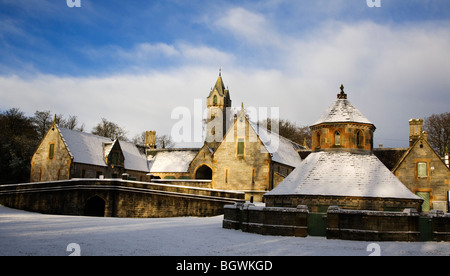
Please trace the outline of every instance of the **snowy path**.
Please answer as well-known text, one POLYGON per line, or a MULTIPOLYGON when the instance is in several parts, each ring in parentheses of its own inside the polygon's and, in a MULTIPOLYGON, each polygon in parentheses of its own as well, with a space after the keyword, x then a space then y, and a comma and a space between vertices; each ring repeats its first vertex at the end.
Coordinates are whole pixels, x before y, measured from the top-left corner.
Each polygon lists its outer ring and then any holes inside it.
MULTIPOLYGON (((80 245, 81 255, 116 255, 198 256, 256 256, 349 255, 359 255, 366 256, 371 253, 366 250, 370 242, 331 240, 319 237, 298 238, 294 237, 265 236, 221 228, 223 216, 207 218, 184 217, 180 218, 146 219, 100 218, 46 215, 21 211, 0 206, 0 256, 7 255, 47 255, 67 256, 71 253, 65 250, 70 243, 76 243, 80 245)), ((450 255, 450 243, 437 243, 433 242, 421 243, 391 242, 380 242, 381 255, 450 255)))

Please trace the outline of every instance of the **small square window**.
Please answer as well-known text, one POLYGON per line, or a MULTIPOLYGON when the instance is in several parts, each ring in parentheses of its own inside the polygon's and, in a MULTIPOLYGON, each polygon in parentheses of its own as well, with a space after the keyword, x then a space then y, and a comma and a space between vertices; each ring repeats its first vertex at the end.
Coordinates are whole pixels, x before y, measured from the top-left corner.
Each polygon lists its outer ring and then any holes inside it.
POLYGON ((417 162, 417 177, 421 178, 428 177, 427 168, 427 163, 423 162, 419 162, 418 164, 417 162))

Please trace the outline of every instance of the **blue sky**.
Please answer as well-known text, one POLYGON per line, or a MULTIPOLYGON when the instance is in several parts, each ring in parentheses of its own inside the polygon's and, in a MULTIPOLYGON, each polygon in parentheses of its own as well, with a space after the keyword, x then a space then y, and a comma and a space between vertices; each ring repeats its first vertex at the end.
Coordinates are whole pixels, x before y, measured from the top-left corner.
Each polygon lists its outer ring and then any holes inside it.
POLYGON ((381 0, 381 7, 369 8, 365 0, 323 0, 211 1, 189 0, 147 1, 81 0, 81 8, 69 8, 64 0, 0 0, 0 111, 17 106, 30 115, 36 110, 48 110, 67 115, 77 115, 88 131, 104 117, 116 122, 127 129, 131 138, 141 131, 153 129, 162 134, 170 134, 171 128, 176 122, 170 115, 176 107, 194 108, 194 99, 204 100, 215 81, 221 66, 225 83, 229 87, 234 106, 240 106, 241 101, 247 106, 280 107, 280 116, 304 126, 313 123, 335 99, 342 82, 351 102, 377 126, 375 145, 382 143, 386 146, 408 146, 408 120, 413 117, 425 117, 435 113, 447 112, 450 101, 450 2, 446 0, 381 0))

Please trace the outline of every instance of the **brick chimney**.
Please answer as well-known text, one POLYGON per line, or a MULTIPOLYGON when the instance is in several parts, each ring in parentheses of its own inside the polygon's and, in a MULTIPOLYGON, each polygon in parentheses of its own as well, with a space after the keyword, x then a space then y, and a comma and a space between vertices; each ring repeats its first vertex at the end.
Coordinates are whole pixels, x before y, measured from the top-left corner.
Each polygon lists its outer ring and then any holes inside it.
POLYGON ((409 122, 410 128, 409 145, 410 147, 419 139, 422 134, 423 130, 423 119, 418 118, 420 119, 410 119, 409 122))

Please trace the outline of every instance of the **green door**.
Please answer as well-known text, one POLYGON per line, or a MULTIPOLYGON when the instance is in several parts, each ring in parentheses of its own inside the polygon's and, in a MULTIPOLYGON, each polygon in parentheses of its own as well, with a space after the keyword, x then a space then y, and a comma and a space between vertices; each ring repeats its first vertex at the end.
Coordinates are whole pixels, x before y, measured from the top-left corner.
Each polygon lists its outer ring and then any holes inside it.
POLYGON ((425 200, 424 201, 422 205, 422 211, 426 212, 430 211, 430 193, 428 192, 418 192, 415 194, 425 200))
POLYGON ((307 219, 308 235, 313 236, 326 236, 327 222, 327 218, 326 213, 309 213, 307 219))

